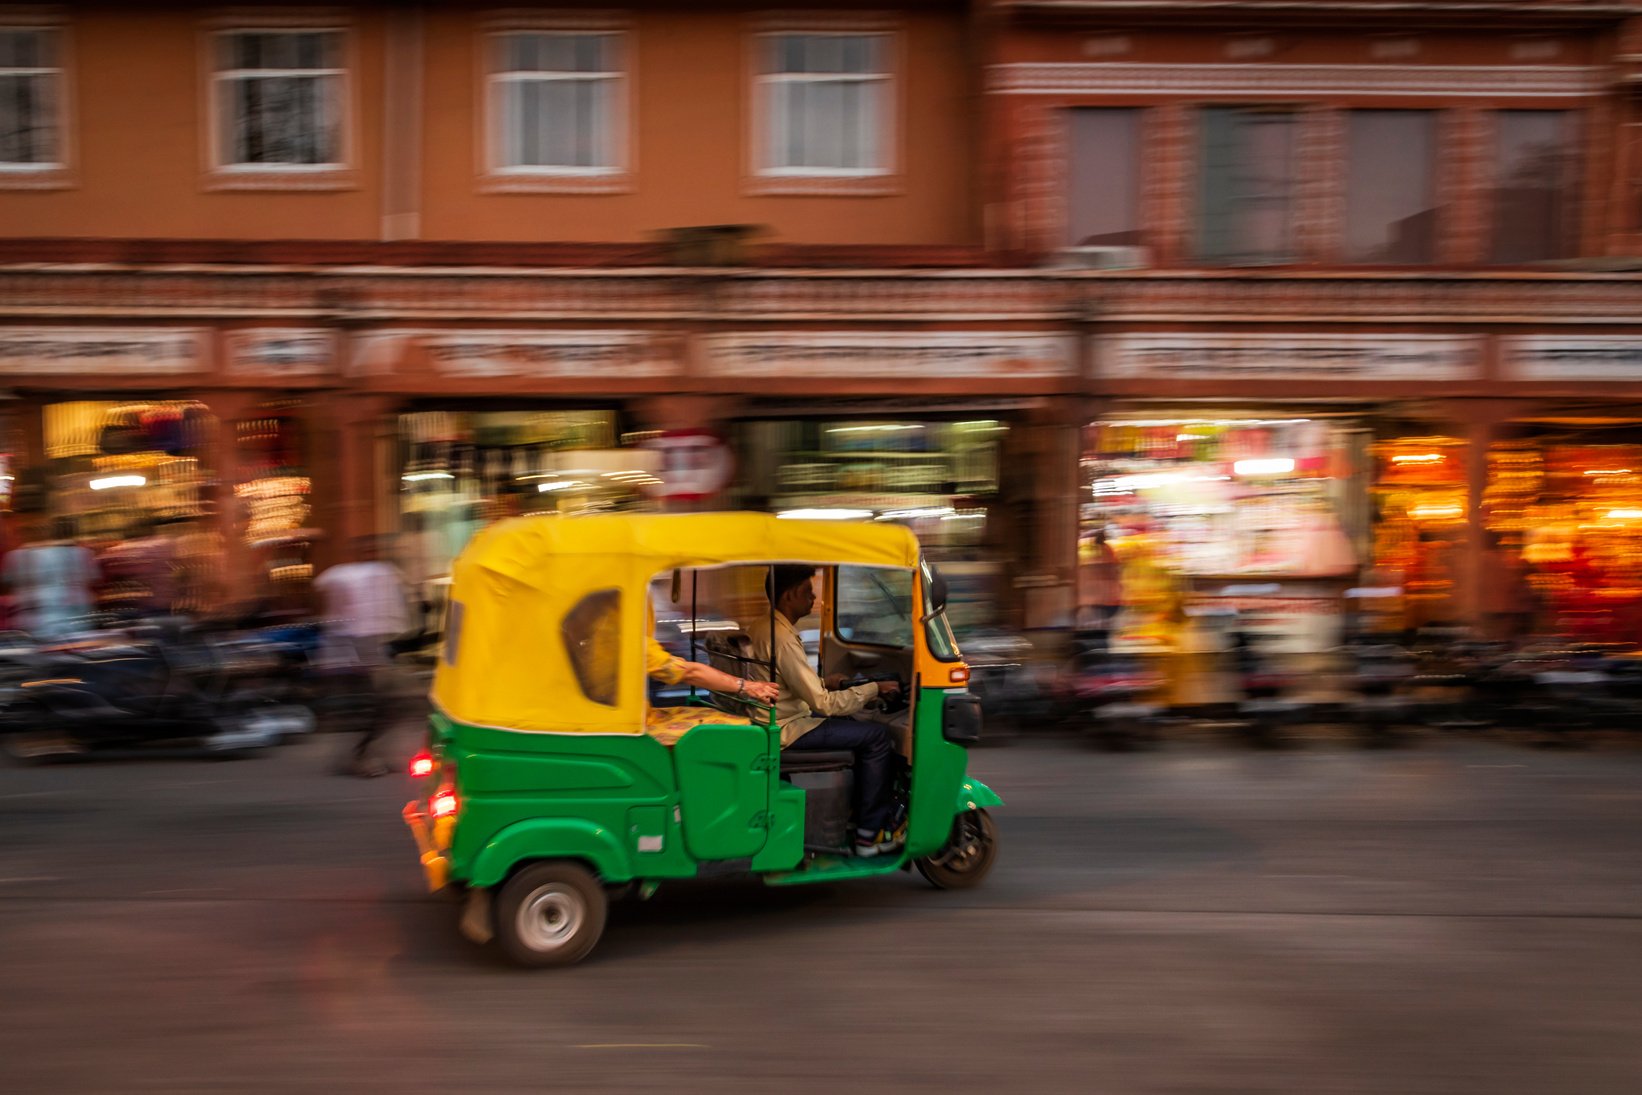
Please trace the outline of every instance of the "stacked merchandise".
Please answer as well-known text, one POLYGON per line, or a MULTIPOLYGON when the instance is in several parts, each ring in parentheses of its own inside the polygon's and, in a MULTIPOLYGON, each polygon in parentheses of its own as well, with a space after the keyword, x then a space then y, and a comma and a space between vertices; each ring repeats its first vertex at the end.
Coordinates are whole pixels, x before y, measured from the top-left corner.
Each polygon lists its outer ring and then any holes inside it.
POLYGON ((1409 436, 1381 441, 1374 448, 1378 469, 1375 485, 1374 565, 1379 577, 1373 584, 1402 589, 1402 597, 1376 606, 1384 616, 1378 630, 1394 631, 1455 622, 1461 614, 1459 579, 1463 566, 1468 513, 1464 441, 1444 436, 1409 436))
POLYGON ((1518 553, 1534 590, 1540 628, 1587 641, 1642 642, 1642 446, 1627 444, 1540 443, 1521 441, 1497 446, 1490 453, 1485 518, 1487 528, 1498 537, 1502 550, 1518 553))

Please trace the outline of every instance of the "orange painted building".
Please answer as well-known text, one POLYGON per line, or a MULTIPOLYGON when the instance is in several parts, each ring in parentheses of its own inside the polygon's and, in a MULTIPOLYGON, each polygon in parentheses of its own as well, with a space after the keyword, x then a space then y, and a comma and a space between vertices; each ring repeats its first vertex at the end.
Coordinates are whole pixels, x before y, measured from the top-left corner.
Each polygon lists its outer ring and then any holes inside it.
POLYGON ((866 511, 912 522, 971 590, 1016 625, 1064 624, 1089 598, 1079 572, 1094 530, 1156 553, 1179 589, 1140 596, 1211 600, 1245 578, 1275 592, 1229 596, 1286 642, 1319 645, 1337 625, 1345 589, 1372 571, 1410 592, 1395 602, 1401 624, 1509 619, 1484 582, 1496 553, 1527 561, 1537 616, 1626 633, 1631 604, 1585 596, 1595 584, 1628 589, 1642 503, 1642 311, 1638 277, 1637 4, 1558 0, 1384 8, 1347 3, 1309 15, 1284 4, 999 0, 778 10, 756 5, 581 7, 0 4, 0 78, 22 88, 0 123, 0 356, 15 507, 24 515, 69 512, 117 532, 90 480, 186 472, 207 485, 173 513, 215 523, 250 585, 343 555, 352 536, 381 531, 425 539, 428 577, 471 527, 503 508, 543 505, 542 484, 582 476, 687 475, 668 431, 711 431, 728 443, 671 502, 866 511), (165 445, 164 420, 195 400, 224 424, 207 443, 165 445))

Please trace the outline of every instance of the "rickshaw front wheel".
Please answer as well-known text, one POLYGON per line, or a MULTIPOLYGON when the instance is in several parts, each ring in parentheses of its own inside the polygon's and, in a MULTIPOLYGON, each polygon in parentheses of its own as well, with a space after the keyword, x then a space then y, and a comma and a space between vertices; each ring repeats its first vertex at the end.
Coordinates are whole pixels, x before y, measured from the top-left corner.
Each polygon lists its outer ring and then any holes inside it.
POLYGON ((957 814, 947 844, 934 855, 914 861, 921 876, 940 889, 960 889, 972 887, 980 883, 992 868, 998 849, 996 826, 986 809, 973 809, 957 814))
POLYGON ((592 873, 577 863, 559 861, 532 864, 518 871, 500 888, 494 912, 497 939, 511 960, 521 965, 540 968, 571 965, 586 956, 598 942, 606 923, 607 901, 603 887, 592 873))

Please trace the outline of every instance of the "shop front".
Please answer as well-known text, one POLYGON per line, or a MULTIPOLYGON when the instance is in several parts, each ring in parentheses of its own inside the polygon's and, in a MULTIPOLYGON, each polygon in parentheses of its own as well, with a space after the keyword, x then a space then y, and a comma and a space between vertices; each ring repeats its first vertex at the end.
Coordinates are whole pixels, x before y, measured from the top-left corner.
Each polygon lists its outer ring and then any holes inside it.
POLYGON ((1365 429, 1353 416, 1321 410, 1303 415, 1250 411, 1224 415, 1152 413, 1103 417, 1082 431, 1078 599, 1084 625, 1109 628, 1114 649, 1165 652, 1221 649, 1230 639, 1214 631, 1236 628, 1271 653, 1314 653, 1334 647, 1341 640, 1345 593, 1354 582, 1367 545, 1368 484, 1365 429))
POLYGON ((1642 644, 1642 419, 1553 416, 1511 424, 1511 435, 1490 445, 1483 517, 1488 542, 1483 564, 1482 611, 1491 637, 1504 640, 1553 635, 1580 642, 1642 644))
POLYGON ((417 402, 395 416, 393 427, 396 543, 390 552, 426 601, 438 604, 440 588, 448 582, 451 562, 476 532, 497 519, 524 514, 618 512, 653 509, 656 457, 643 449, 622 446, 621 413, 613 407, 550 405, 521 410, 517 399, 505 406, 496 401, 467 401, 417 402))
POLYGON ((996 623, 997 607, 1009 592, 1000 585, 1009 545, 999 463, 1008 447, 1009 423, 1000 417, 851 417, 842 413, 824 417, 744 419, 733 424, 732 443, 740 472, 730 494, 734 508, 762 509, 793 518, 884 521, 906 525, 916 533, 926 554, 940 565, 952 591, 951 614, 956 626, 967 629, 996 623))
POLYGON ((202 612, 216 605, 221 595, 221 549, 214 511, 220 501, 213 449, 219 424, 205 405, 188 399, 134 399, 117 401, 69 401, 49 403, 43 407, 44 489, 55 535, 69 534, 97 552, 102 576, 99 607, 115 613, 202 612))

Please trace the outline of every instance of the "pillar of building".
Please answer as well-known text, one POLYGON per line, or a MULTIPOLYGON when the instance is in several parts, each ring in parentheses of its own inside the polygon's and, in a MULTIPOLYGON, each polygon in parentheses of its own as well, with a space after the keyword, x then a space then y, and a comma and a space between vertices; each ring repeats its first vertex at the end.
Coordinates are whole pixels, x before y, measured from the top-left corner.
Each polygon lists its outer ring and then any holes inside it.
POLYGON ((378 496, 383 494, 382 478, 393 470, 381 464, 378 453, 381 432, 390 428, 394 399, 375 393, 324 393, 305 409, 302 417, 309 437, 309 455, 315 521, 325 534, 315 551, 316 570, 357 557, 357 542, 382 530, 383 515, 379 514, 378 496))
POLYGON ((207 459, 215 489, 213 512, 214 530, 221 544, 220 570, 216 580, 224 604, 242 604, 255 594, 245 538, 244 511, 238 500, 237 488, 244 479, 238 435, 240 423, 249 415, 257 399, 256 393, 242 390, 219 390, 202 393, 200 397, 214 419, 207 459))
POLYGON ((10 455, 10 467, 5 473, 11 475, 9 515, 15 521, 2 542, 10 545, 21 541, 35 524, 44 517, 52 503, 47 484, 47 459, 44 449, 43 400, 36 396, 22 396, 7 404, 6 444, 10 455))
POLYGON ((998 557, 1014 561, 1006 587, 998 592, 1007 599, 1007 615, 1027 630, 1067 627, 1072 621, 1075 606, 1079 483, 1078 463, 1080 430, 1088 414, 1083 399, 1067 397, 1050 400, 1026 412, 1011 429, 1000 457, 1000 495, 1005 501, 994 521, 988 521, 998 557))
POLYGON ((1524 413, 1520 401, 1497 399, 1456 400, 1448 406, 1448 414, 1456 435, 1465 440, 1466 501, 1466 536, 1456 580, 1458 621, 1481 633, 1488 600, 1481 577, 1488 572, 1487 557, 1491 547, 1487 530, 1484 502, 1488 479, 1490 449, 1496 442, 1509 436, 1509 423, 1524 413))

